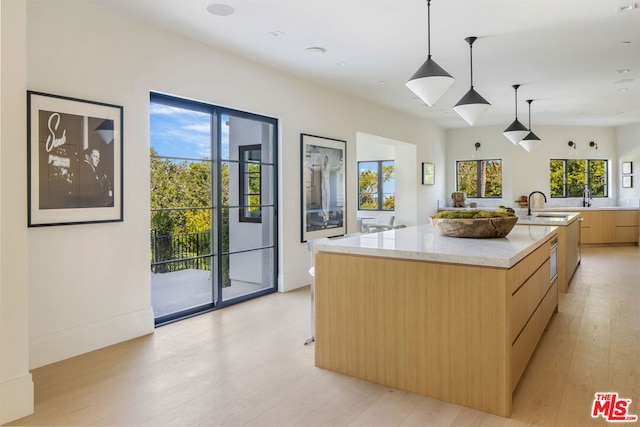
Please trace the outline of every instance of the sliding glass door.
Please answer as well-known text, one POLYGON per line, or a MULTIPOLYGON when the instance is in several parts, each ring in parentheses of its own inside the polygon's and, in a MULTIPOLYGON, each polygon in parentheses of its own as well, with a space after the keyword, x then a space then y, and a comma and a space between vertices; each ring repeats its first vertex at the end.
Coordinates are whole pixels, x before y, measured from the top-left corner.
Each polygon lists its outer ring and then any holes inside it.
POLYGON ((271 118, 152 93, 150 108, 151 170, 151 266, 152 303, 157 325, 276 291, 277 286, 277 164, 277 121, 271 118))

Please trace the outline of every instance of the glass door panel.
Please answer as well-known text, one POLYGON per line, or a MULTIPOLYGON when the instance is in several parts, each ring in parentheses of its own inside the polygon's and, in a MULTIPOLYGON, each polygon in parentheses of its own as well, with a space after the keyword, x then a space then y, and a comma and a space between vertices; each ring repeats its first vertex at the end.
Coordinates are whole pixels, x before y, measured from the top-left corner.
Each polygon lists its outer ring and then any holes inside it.
POLYGON ((213 198, 212 185, 211 134, 212 114, 172 105, 151 102, 150 109, 150 178, 151 230, 150 234, 151 262, 151 299, 156 321, 213 306, 212 261, 215 235, 212 231, 213 198))

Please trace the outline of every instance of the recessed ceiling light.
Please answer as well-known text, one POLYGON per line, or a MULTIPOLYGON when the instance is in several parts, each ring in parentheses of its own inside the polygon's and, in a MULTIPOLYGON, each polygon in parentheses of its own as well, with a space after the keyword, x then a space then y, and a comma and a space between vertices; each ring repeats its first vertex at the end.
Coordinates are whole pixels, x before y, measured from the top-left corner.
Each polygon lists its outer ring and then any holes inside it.
POLYGON ((381 81, 378 81, 378 85, 385 85, 386 83, 387 82, 383 80, 379 80, 381 81))
POLYGON ((321 47, 308 47, 304 49, 305 53, 316 54, 324 54, 326 51, 326 49, 321 47))
POLYGON ((285 33, 281 31, 277 30, 269 33, 271 36, 276 37, 281 37, 286 36, 286 33, 285 33))
POLYGON ((338 66, 343 67, 347 65, 348 63, 346 61, 342 61, 338 63, 338 66))
POLYGON ((628 79, 620 79, 613 82, 613 84, 619 84, 630 83, 634 81, 634 79, 626 78, 628 79))
POLYGON ((235 11, 235 9, 231 6, 226 4, 220 3, 215 3, 208 6, 207 7, 207 11, 212 14, 218 16, 227 16, 232 15, 235 11))
POLYGON ((628 69, 620 69, 615 72, 618 74, 626 74, 630 72, 630 69, 626 68, 628 69))
POLYGON ((628 88, 618 88, 617 91, 620 92, 627 92, 628 90, 628 88))
POLYGON ((620 44, 623 45, 630 45, 631 43, 631 41, 625 40, 623 41, 621 41, 620 44))

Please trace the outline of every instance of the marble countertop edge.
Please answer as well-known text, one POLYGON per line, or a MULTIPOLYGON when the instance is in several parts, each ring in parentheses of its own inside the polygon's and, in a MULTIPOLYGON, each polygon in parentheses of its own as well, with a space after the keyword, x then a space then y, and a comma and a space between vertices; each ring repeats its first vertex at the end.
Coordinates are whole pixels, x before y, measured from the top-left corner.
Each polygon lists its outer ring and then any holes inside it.
POLYGON ((441 236, 428 224, 375 233, 352 236, 321 243, 316 246, 316 251, 368 256, 373 256, 409 260, 503 268, 511 268, 547 241, 557 230, 557 226, 544 224, 530 225, 516 225, 507 237, 495 239, 472 239, 441 236))

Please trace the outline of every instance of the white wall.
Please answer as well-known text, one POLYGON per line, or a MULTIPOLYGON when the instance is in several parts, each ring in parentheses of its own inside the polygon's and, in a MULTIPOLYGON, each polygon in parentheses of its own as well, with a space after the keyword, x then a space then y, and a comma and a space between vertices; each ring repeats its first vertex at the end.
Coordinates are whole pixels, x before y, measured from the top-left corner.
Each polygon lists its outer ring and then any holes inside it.
MULTIPOLYGON (((153 323, 150 302, 149 252, 149 91, 157 91, 274 117, 280 120, 279 173, 279 289, 285 291, 309 284, 307 246, 300 243, 299 134, 307 133, 347 140, 347 202, 355 206, 357 194, 355 140, 358 130, 415 145, 418 159, 444 163, 444 130, 429 123, 340 94, 135 21, 90 2, 53 0, 30 0, 27 5, 27 84, 29 89, 124 106, 124 222, 103 224, 37 228, 28 230, 29 316, 30 368, 40 366, 152 331, 153 323)), ((438 187, 417 189, 417 213, 421 218, 435 210, 438 187)), ((24 138, 17 139, 21 157, 4 176, 24 177, 24 138)), ((348 226, 355 227, 356 209, 348 209, 348 226)), ((13 225, 24 233, 25 219, 13 225)))
POLYGON ((535 132, 543 142, 529 153, 520 146, 515 146, 502 135, 503 127, 477 127, 451 130, 447 130, 446 158, 447 162, 446 200, 450 203, 450 193, 455 191, 455 160, 471 160, 475 152, 476 159, 503 159, 503 198, 499 200, 479 200, 479 205, 493 206, 500 204, 507 206, 520 207, 513 202, 521 195, 528 195, 531 191, 538 190, 546 194, 551 206, 567 202, 580 207, 581 199, 574 198, 562 201, 558 199, 550 200, 549 163, 550 158, 569 158, 571 151, 567 141, 573 141, 578 145, 574 155, 579 158, 611 159, 610 184, 610 196, 608 200, 594 199, 594 204, 616 205, 619 192, 619 175, 616 136, 616 127, 585 127, 537 126, 535 132), (591 140, 598 144, 598 150, 594 154, 588 144, 591 140), (476 153, 474 145, 476 141, 481 143, 481 149, 476 153))
POLYGON ((633 162, 633 188, 622 188, 619 184, 619 197, 621 200, 632 204, 638 199, 640 199, 640 124, 636 124, 617 128, 617 148, 618 156, 616 177, 621 177, 622 162, 633 162))
POLYGON ((0 234, 0 424, 28 415, 33 411, 33 383, 28 364, 29 347, 28 332, 27 251, 26 226, 26 152, 25 148, 26 134, 26 38, 26 8, 24 2, 1 1, 0 6, 0 234))

